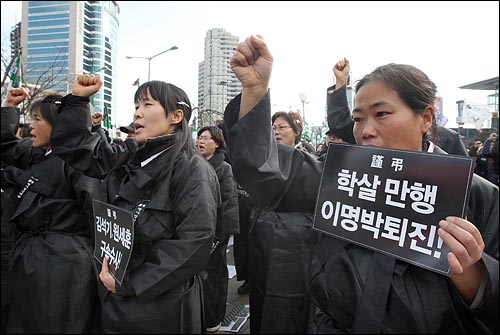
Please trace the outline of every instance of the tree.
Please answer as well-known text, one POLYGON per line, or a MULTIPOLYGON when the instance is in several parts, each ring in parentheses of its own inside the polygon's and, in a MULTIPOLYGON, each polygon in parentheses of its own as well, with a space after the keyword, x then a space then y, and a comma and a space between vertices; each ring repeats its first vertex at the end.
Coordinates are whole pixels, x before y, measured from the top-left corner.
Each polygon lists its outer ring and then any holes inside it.
MULTIPOLYGON (((60 48, 59 52, 52 62, 47 66, 30 67, 28 72, 25 65, 21 62, 19 66, 21 70, 20 85, 29 89, 30 93, 28 98, 21 107, 21 113, 25 115, 32 101, 49 94, 60 94, 64 95, 68 93, 69 82, 71 79, 67 72, 67 67, 64 62, 67 57, 67 48, 60 48), (27 82, 26 78, 31 77, 31 73, 38 73, 35 77, 34 81, 27 82), (56 90, 55 88, 65 84, 66 91, 56 90)), ((7 93, 6 90, 8 85, 7 78, 9 75, 21 50, 20 47, 12 53, 8 52, 2 48, 1 60, 2 62, 2 97, 7 93)))

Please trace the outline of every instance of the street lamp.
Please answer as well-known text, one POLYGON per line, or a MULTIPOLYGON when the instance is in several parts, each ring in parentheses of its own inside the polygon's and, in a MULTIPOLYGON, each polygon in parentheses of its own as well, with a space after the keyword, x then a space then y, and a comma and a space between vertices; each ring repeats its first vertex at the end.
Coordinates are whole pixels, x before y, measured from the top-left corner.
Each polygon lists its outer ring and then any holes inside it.
POLYGON ((303 114, 302 116, 305 124, 305 103, 309 103, 307 101, 307 93, 299 93, 300 101, 301 99, 303 109, 302 114, 303 114))
POLYGON ((176 46, 172 46, 172 47, 157 54, 150 57, 129 56, 126 56, 127 59, 139 58, 140 59, 147 59, 148 61, 148 81, 150 81, 150 72, 151 60, 156 57, 162 54, 172 50, 176 50, 179 48, 176 46))
POLYGON ((229 84, 228 81, 222 80, 218 82, 217 81, 217 85, 222 86, 222 109, 220 110, 224 111, 225 109, 226 102, 225 101, 225 92, 226 88, 228 85, 229 84))

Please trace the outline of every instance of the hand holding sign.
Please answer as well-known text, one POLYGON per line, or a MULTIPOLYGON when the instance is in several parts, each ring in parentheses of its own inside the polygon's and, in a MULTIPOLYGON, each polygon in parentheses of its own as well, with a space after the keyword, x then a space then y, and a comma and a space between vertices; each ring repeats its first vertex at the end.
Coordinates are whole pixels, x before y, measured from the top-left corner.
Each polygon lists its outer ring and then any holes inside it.
POLYGON ((484 273, 484 269, 480 262, 485 246, 485 244, 480 232, 472 223, 459 217, 450 216, 440 221, 438 233, 450 250, 447 257, 451 272, 451 279, 455 286, 469 304, 473 301, 479 287, 468 283, 475 282, 479 283, 484 273))
POLYGON ((102 268, 99 277, 103 283, 104 285, 108 290, 109 291, 113 293, 116 293, 116 285, 114 277, 110 273, 108 265, 109 259, 107 256, 105 256, 102 263, 102 268))
POLYGON ((451 216, 440 222, 440 228, 438 232, 446 245, 450 248, 451 252, 448 256, 448 260, 450 265, 452 275, 458 275, 462 274, 481 259, 482 254, 484 250, 484 242, 480 233, 476 226, 465 219, 451 216))
POLYGON ((460 217, 464 216, 472 176, 473 162, 471 158, 451 155, 434 155, 413 151, 332 143, 329 148, 323 172, 313 228, 340 238, 387 254, 418 266, 449 276, 453 274, 458 275, 481 257, 481 237, 474 225, 460 217), (450 221, 450 217, 457 217, 456 221, 450 221), (433 173, 422 173, 422 171, 433 171, 433 173), (441 228, 437 225, 441 221, 441 228))

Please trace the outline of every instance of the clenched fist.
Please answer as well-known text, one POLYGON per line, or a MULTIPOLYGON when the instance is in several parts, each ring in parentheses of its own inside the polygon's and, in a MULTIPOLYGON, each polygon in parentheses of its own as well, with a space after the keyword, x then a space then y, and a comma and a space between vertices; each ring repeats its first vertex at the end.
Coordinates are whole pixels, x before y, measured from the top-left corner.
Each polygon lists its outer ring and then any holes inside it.
POLYGON ((93 74, 80 74, 75 80, 73 87, 72 94, 76 96, 89 97, 99 91, 99 90, 103 84, 103 82, 100 76, 93 74))
POLYGON ((28 89, 23 87, 24 88, 12 88, 8 91, 6 100, 5 101, 3 107, 16 107, 28 97, 29 91, 28 89))

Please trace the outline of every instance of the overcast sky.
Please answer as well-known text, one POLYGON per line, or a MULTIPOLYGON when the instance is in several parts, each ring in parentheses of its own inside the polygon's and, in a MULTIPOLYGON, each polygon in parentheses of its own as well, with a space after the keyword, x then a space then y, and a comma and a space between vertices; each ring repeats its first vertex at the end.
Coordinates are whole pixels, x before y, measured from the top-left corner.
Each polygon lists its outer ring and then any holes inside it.
MULTIPOLYGON (((203 60, 204 40, 206 32, 212 28, 222 28, 243 40, 251 34, 262 34, 275 58, 271 85, 271 103, 302 109, 299 93, 306 92, 309 103, 305 105, 306 119, 315 124, 323 119, 326 100, 326 88, 333 84, 333 65, 344 56, 350 60, 354 80, 358 79, 378 66, 392 62, 411 64, 423 70, 438 85, 438 92, 443 98, 445 115, 449 118, 448 127, 454 127, 456 115, 455 101, 467 98, 485 104, 487 92, 460 90, 460 86, 499 76, 499 1, 415 2, 273 2, 240 1, 230 2, 180 2, 118 1, 121 10, 119 34, 117 99, 118 123, 128 125, 134 112, 133 97, 136 88, 131 84, 139 77, 141 83, 147 80, 148 60, 126 59, 125 56, 149 57, 176 45, 179 49, 156 57, 151 62, 151 78, 170 82, 186 90, 193 104, 197 106, 198 63, 203 60)), ((21 1, 1 1, 2 49, 4 49, 12 26, 21 19, 21 1)), ((272 112, 289 108, 274 106, 272 112)))

